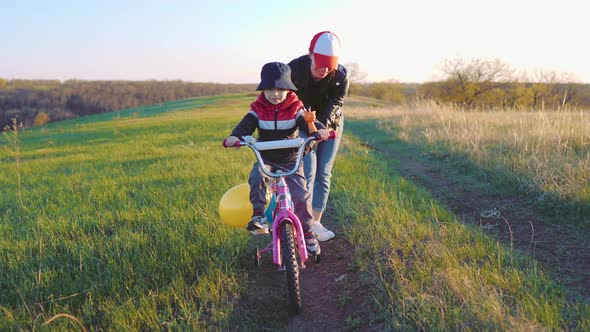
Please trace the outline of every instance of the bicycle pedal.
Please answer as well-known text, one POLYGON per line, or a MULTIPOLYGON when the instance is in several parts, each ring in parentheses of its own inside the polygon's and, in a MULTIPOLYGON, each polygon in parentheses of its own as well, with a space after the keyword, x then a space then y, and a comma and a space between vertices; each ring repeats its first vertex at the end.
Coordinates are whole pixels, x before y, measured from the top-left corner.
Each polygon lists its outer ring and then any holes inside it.
POLYGON ((263 229, 259 229, 251 231, 252 234, 254 235, 269 234, 269 229, 267 228, 261 228, 263 229))

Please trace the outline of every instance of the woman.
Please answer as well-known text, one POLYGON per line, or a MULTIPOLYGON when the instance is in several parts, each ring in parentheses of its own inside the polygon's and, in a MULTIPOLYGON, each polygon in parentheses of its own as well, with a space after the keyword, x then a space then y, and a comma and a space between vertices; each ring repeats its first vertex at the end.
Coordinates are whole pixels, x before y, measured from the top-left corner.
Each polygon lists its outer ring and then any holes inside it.
POLYGON ((321 217, 326 208, 330 187, 331 172, 339 145, 343 130, 344 119, 341 108, 349 87, 349 80, 346 68, 338 63, 341 44, 337 36, 329 31, 323 31, 316 34, 310 42, 309 53, 293 60, 289 64, 291 71, 291 78, 297 89, 296 93, 306 108, 316 112, 317 119, 329 129, 336 131, 337 138, 319 143, 304 159, 305 174, 307 179, 308 188, 312 194, 312 211, 315 222, 312 229, 319 241, 326 241, 336 236, 333 232, 325 228, 321 223, 321 217))

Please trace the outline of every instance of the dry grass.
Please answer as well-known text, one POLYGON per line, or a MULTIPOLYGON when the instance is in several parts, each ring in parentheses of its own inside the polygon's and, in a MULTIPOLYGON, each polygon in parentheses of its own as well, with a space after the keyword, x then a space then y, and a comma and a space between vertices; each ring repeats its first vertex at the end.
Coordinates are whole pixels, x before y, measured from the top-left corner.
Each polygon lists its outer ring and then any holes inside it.
POLYGON ((590 112, 579 111, 541 112, 519 112, 513 111, 467 112, 429 102, 424 102, 413 106, 399 107, 352 107, 346 110, 349 117, 360 119, 375 119, 380 121, 380 127, 390 131, 396 131, 398 136, 409 143, 442 147, 447 153, 466 155, 479 166, 489 169, 500 169, 515 175, 522 187, 539 193, 541 200, 547 193, 556 196, 561 200, 590 200, 590 112))
MULTIPOLYGON (((505 331, 588 330, 588 306, 584 299, 572 300, 557 279, 552 280, 548 270, 538 266, 537 260, 514 249, 511 224, 504 218, 510 232, 510 243, 503 244, 488 233, 465 222, 462 214, 455 215, 443 207, 444 200, 435 199, 416 185, 412 176, 398 175, 397 171, 407 166, 460 167, 465 178, 455 178, 446 198, 459 199, 467 192, 479 189, 488 190, 488 176, 506 175, 534 187, 545 178, 533 178, 543 171, 570 180, 569 174, 559 174, 558 163, 535 164, 532 158, 561 159, 560 163, 574 166, 580 163, 582 152, 587 159, 588 145, 583 151, 562 147, 565 140, 570 148, 583 136, 576 136, 588 119, 588 113, 546 113, 542 115, 503 111, 483 113, 465 112, 433 104, 423 104, 413 107, 369 106, 358 103, 346 109, 346 132, 341 149, 331 195, 339 220, 350 220, 351 226, 347 235, 356 246, 356 253, 369 265, 366 269, 376 282, 375 307, 380 309, 386 330, 494 330, 505 331), (408 159, 419 158, 422 152, 430 156, 418 161, 408 159), (561 138, 561 145, 555 143, 556 131, 561 138)), ((564 220, 558 219, 556 230, 569 227, 564 220)), ((571 188, 562 185, 558 188, 562 194, 571 188)), ((439 176, 455 176, 440 169, 439 176)), ((431 185, 441 185, 443 181, 432 181, 431 185)), ((576 227, 576 234, 588 228, 576 227)), ((570 239, 561 233, 560 239, 570 239)), ((499 182, 499 188, 507 182, 499 182)))

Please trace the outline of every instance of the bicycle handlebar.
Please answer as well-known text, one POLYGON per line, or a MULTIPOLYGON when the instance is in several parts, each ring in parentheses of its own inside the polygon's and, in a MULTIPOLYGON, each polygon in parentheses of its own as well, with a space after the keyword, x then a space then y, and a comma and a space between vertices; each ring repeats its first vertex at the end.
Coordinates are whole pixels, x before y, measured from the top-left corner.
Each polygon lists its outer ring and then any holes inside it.
MULTIPOLYGON (((303 155, 303 151, 306 145, 310 142, 316 140, 316 137, 311 135, 306 138, 300 138, 274 141, 258 142, 251 136, 243 136, 244 140, 236 142, 233 146, 227 146, 225 138, 222 145, 225 147, 233 147, 238 148, 242 146, 247 146, 253 151, 262 170, 265 174, 271 177, 289 176, 296 172, 299 167, 303 155), (286 172, 278 171, 280 172, 272 172, 266 168, 266 165, 261 156, 259 151, 279 149, 283 149, 286 148, 298 148, 297 157, 294 167, 290 170, 286 172)), ((336 131, 331 131, 328 139, 336 139, 336 131)))

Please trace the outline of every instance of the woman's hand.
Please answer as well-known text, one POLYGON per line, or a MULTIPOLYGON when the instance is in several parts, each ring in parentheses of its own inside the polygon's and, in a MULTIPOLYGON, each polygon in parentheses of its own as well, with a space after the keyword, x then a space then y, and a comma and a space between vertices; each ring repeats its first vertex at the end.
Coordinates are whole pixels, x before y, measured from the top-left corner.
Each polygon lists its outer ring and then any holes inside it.
POLYGON ((304 111, 303 116, 306 123, 312 123, 316 121, 316 111, 311 111, 311 107, 310 107, 304 111))

